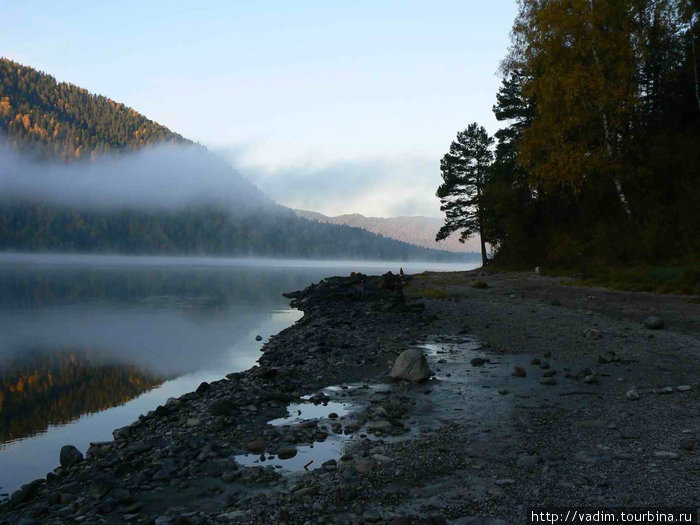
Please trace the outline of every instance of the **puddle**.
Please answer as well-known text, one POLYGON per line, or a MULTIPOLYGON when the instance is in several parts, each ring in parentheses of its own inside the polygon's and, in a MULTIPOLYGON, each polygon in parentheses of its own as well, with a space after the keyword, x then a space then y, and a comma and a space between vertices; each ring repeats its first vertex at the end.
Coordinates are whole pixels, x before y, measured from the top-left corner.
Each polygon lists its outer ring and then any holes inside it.
MULTIPOLYGON (((289 404, 287 408, 288 416, 268 421, 269 425, 277 427, 294 425, 307 421, 320 421, 325 424, 320 427, 329 426, 336 422, 345 422, 347 416, 359 410, 363 404, 361 399, 367 394, 380 390, 373 385, 369 386, 362 383, 346 385, 335 385, 327 387, 318 392, 330 398, 327 402, 316 404, 310 400, 315 394, 306 395, 301 397, 301 402, 289 404), (353 400, 340 401, 333 398, 353 396, 353 400), (329 415, 334 413, 338 416, 331 419, 329 415)), ((243 454, 235 456, 236 462, 243 467, 258 466, 271 466, 284 471, 293 472, 306 470, 314 470, 321 467, 323 463, 331 459, 339 460, 343 453, 343 447, 351 439, 352 435, 330 433, 324 441, 316 441, 310 445, 297 446, 297 454, 293 458, 282 460, 267 452, 262 460, 260 454, 243 454)), ((386 385, 378 385, 381 389, 386 385)))
MULTIPOLYGON (((324 441, 297 447, 297 454, 294 458, 283 460, 268 454, 263 461, 258 454, 237 455, 236 461, 243 466, 272 466, 288 473, 320 468, 325 461, 341 458, 346 445, 356 440, 392 442, 415 438, 418 433, 452 422, 468 422, 465 438, 476 444, 493 440, 496 435, 507 435, 510 431, 510 420, 514 411, 526 408, 560 404, 562 391, 596 389, 584 384, 567 380, 563 377, 566 365, 554 357, 549 359, 553 369, 557 369, 556 381, 559 386, 553 388, 539 384, 544 370, 532 364, 533 355, 498 354, 483 347, 475 336, 458 336, 453 338, 435 337, 415 346, 423 351, 436 375, 426 384, 386 383, 335 385, 319 391, 330 398, 326 404, 315 404, 309 400, 313 395, 303 396, 301 401, 289 405, 287 417, 271 420, 269 424, 277 427, 297 424, 310 420, 319 421, 324 427, 338 421, 344 424, 367 404, 376 402, 380 394, 392 394, 397 388, 401 396, 408 396, 412 405, 410 418, 405 422, 408 432, 396 435, 385 433, 376 435, 369 430, 373 421, 367 422, 351 435, 330 434, 324 441), (521 378, 511 376, 515 365, 527 368, 527 377, 521 378), (487 360, 476 367, 471 360, 477 357, 487 360), (337 414, 338 418, 328 419, 331 413, 337 414)), ((567 363, 573 370, 584 363, 567 363)))
MULTIPOLYGON (((347 402, 343 403, 339 402, 330 401, 325 404, 315 404, 311 402, 301 403, 293 403, 288 406, 288 416, 269 421, 268 424, 272 426, 278 426, 291 425, 310 420, 324 419, 328 419, 330 414, 335 413, 339 419, 354 411, 354 406, 347 402)), ((302 399, 310 397, 305 395, 302 399)))
MULTIPOLYGON (((509 443, 503 437, 511 434, 511 416, 516 411, 533 407, 542 407, 560 404, 567 392, 595 391, 595 387, 564 378, 564 374, 568 369, 575 370, 589 363, 583 360, 563 363, 554 357, 546 359, 556 371, 556 388, 539 384, 545 370, 531 362, 535 355, 502 354, 483 348, 476 337, 469 335, 453 337, 435 337, 415 346, 424 352, 435 375, 431 380, 423 384, 380 382, 369 384, 362 383, 330 386, 319 391, 330 398, 326 404, 315 404, 309 400, 313 395, 302 396, 301 401, 288 405, 288 416, 268 422, 273 426, 295 425, 309 420, 319 421, 322 426, 330 426, 337 420, 344 425, 367 404, 374 403, 383 395, 396 393, 409 398, 412 406, 410 416, 405 422, 407 432, 395 435, 385 433, 377 435, 370 431, 372 421, 367 421, 351 435, 330 433, 324 441, 298 447, 296 456, 285 461, 267 453, 263 461, 257 454, 238 455, 235 459, 242 466, 266 466, 290 473, 320 468, 324 462, 332 459, 339 460, 348 444, 361 440, 392 442, 413 439, 419 434, 453 422, 466 423, 464 438, 476 447, 492 447, 494 442, 509 443), (511 375, 515 365, 527 368, 527 376, 522 378, 511 375), (472 364, 474 358, 486 359, 481 365, 472 364), (338 418, 328 419, 330 413, 338 414, 338 418)), ((579 400, 567 397, 567 403, 587 401, 583 395, 579 400)))
MULTIPOLYGON (((343 448, 351 436, 344 437, 340 436, 329 437, 324 441, 320 442, 316 442, 312 445, 302 446, 297 447, 297 454, 293 458, 282 460, 276 457, 262 461, 260 455, 250 454, 240 455, 235 457, 236 462, 240 465, 245 467, 258 466, 272 466, 283 471, 295 472, 304 470, 305 466, 307 470, 314 470, 321 467, 323 463, 331 459, 339 460, 343 453, 343 448)), ((266 458, 271 457, 267 454, 266 458)))

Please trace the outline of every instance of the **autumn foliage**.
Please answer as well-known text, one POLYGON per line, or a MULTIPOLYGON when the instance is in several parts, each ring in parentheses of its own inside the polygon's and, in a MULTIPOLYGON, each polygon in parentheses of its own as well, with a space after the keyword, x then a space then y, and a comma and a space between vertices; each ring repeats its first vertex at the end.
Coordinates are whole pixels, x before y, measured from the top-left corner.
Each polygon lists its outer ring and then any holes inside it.
POLYGON ((488 173, 481 201, 486 241, 494 248, 496 259, 510 265, 579 267, 620 265, 669 261, 691 265, 700 258, 700 213, 696 212, 700 196, 700 41, 700 3, 696 0, 519 0, 519 12, 513 26, 511 50, 503 62, 503 81, 493 112, 505 126, 496 133, 496 155, 488 173))

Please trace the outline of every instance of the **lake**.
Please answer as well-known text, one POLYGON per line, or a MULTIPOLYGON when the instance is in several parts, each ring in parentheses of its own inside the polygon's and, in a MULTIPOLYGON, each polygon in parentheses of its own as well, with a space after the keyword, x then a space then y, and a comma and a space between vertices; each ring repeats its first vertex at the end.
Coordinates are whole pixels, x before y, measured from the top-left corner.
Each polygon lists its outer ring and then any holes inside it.
POLYGON ((71 443, 84 453, 92 441, 112 440, 112 430, 126 425, 168 399, 193 390, 203 381, 209 382, 255 365, 265 339, 289 326, 302 316, 301 312, 290 309, 282 293, 297 290, 326 277, 356 271, 375 275, 403 268, 407 274, 429 270, 453 271, 474 268, 476 264, 410 263, 203 258, 0 254, 0 493, 11 493, 24 483, 44 476, 58 465, 60 447, 71 443))

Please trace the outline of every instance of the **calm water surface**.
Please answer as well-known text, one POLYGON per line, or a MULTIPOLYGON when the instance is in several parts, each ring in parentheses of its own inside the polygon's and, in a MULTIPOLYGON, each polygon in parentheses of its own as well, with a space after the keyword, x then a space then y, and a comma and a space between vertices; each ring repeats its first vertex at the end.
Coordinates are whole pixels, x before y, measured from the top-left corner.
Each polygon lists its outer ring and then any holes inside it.
POLYGON ((402 269, 410 274, 430 269, 449 271, 467 269, 475 265, 346 262, 195 258, 0 254, 0 494, 8 493, 34 478, 42 477, 58 465, 60 446, 71 443, 84 452, 91 441, 111 440, 111 430, 126 425, 168 399, 195 389, 203 381, 213 381, 255 365, 263 342, 255 342, 255 336, 269 337, 294 323, 303 314, 290 308, 281 293, 300 289, 325 277, 359 271, 372 275, 402 269))

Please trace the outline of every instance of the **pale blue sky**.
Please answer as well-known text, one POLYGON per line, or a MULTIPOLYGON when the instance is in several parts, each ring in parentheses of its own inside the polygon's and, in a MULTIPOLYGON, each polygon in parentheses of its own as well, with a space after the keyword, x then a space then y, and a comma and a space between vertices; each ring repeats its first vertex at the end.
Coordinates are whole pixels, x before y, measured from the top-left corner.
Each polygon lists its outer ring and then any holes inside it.
POLYGON ((354 212, 378 215, 440 215, 434 192, 440 181, 439 160, 458 130, 477 120, 493 133, 498 127, 491 110, 500 81, 496 71, 509 43, 508 34, 516 11, 515 0, 346 1, 141 1, 4 0, 0 20, 0 54, 124 103, 168 127, 221 153, 279 202, 331 214, 354 212))

